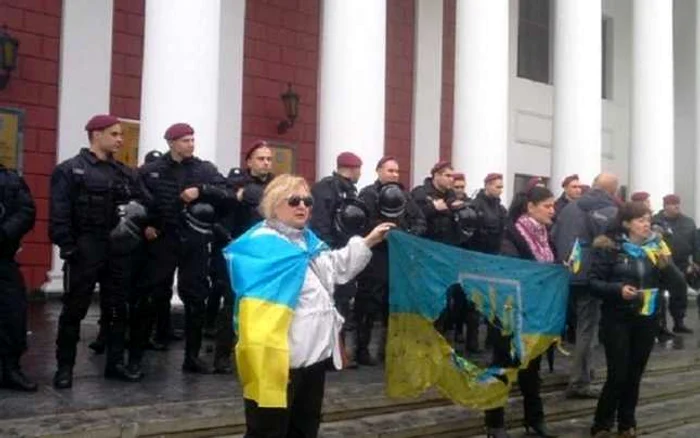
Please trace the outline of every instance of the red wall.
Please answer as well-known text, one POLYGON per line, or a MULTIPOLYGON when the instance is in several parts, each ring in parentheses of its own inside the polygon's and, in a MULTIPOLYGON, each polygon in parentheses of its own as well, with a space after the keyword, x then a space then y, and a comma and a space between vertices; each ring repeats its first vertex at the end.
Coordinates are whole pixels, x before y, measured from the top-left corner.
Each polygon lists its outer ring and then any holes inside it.
POLYGON ((38 288, 45 282, 51 261, 51 250, 47 229, 49 176, 55 164, 58 96, 60 19, 62 0, 24 0, 20 2, 0 2, 0 24, 7 24, 9 32, 20 41, 18 64, 6 89, 0 91, 0 106, 18 108, 25 111, 23 173, 37 204, 37 221, 33 230, 24 240, 22 252, 18 256, 28 286, 32 289, 38 288))
POLYGON ((110 113, 119 117, 140 120, 140 107, 141 79, 143 60, 144 14, 144 0, 114 0, 112 63, 110 113))
POLYGON ((443 28, 443 78, 442 97, 441 128, 440 159, 451 160, 452 149, 453 125, 454 80, 455 72, 455 25, 456 5, 455 0, 445 0, 444 5, 443 28))
MULTIPOLYGON (((397 157, 402 170, 401 181, 406 187, 410 183, 412 122, 413 84, 414 50, 414 21, 415 9, 413 0, 387 0, 387 45, 386 80, 385 154, 397 157)), ((375 163, 367 163, 365 172, 373 171, 375 163)))
POLYGON ((244 53, 242 125, 242 154, 255 139, 276 140, 297 145, 297 172, 311 181, 315 178, 315 152, 317 132, 317 88, 319 57, 320 0, 279 0, 267 2, 256 0, 247 0, 246 7, 244 53), (300 96, 299 114, 294 127, 283 135, 277 135, 277 125, 284 117, 284 110, 280 96, 286 89, 288 81, 293 84, 293 88, 300 96))

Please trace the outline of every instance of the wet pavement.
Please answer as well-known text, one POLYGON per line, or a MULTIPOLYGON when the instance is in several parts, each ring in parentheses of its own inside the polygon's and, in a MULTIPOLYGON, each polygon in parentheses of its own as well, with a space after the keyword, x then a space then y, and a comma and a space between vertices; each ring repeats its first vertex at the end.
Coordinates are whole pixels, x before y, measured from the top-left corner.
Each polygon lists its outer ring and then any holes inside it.
MULTIPOLYGON (((96 355, 88 349, 88 345, 97 335, 99 308, 94 304, 82 325, 73 389, 57 391, 50 385, 55 368, 54 351, 55 333, 60 307, 59 301, 32 302, 29 318, 29 350, 22 360, 25 373, 40 384, 38 393, 26 394, 0 389, 0 420, 17 420, 37 417, 50 422, 53 415, 79 413, 124 407, 140 407, 131 414, 126 411, 125 416, 157 415, 150 407, 159 407, 157 414, 165 418, 176 414, 169 411, 171 403, 220 400, 238 417, 241 413, 241 389, 234 375, 184 375, 181 370, 184 342, 174 342, 167 352, 148 352, 144 366, 146 377, 142 382, 130 384, 103 380, 104 355, 96 355)), ((380 367, 329 373, 326 394, 326 407, 342 411, 344 406, 367 397, 383 397, 383 371, 380 367)), ((698 335, 687 335, 657 346, 650 362, 650 366, 682 352, 699 353, 698 335)), ((550 374, 543 363, 543 379, 563 379, 571 359, 557 353, 554 373, 550 374)), ((698 331, 700 327, 696 310, 693 305, 686 322, 698 331)), ((181 311, 175 310, 173 319, 175 328, 182 327, 181 311)), ((598 347, 596 367, 601 368, 605 362, 598 347)), ((470 358, 476 362, 487 362, 487 353, 470 358)), ((211 363, 213 357, 211 351, 204 353, 204 359, 211 363)), ((205 341, 205 347, 211 345, 212 341, 205 341)), ((26 436, 20 432, 16 436, 26 436)))

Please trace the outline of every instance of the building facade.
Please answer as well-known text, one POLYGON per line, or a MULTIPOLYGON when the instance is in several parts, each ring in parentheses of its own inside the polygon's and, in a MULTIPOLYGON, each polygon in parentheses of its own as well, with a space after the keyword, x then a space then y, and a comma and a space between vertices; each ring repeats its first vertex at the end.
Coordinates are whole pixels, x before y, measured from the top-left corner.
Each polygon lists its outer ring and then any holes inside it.
POLYGON ((330 173, 338 152, 350 149, 366 162, 362 185, 371 182, 375 163, 384 154, 398 157, 406 186, 420 183, 437 159, 450 159, 467 177, 470 191, 478 189, 486 172, 504 172, 509 194, 531 175, 547 177, 556 191, 564 176, 577 172, 586 183, 603 169, 617 173, 628 189, 649 191, 657 208, 666 192, 680 193, 686 212, 700 210, 700 181, 695 177, 698 137, 698 26, 700 11, 695 0, 126 0, 24 0, 0 3, 0 22, 20 42, 18 64, 6 89, 0 91, 0 108, 22 113, 20 166, 38 203, 38 221, 19 255, 30 288, 60 291, 60 261, 47 239, 49 176, 55 165, 87 145, 83 125, 92 114, 109 112, 124 119, 126 130, 125 160, 136 164, 149 150, 167 148, 161 134, 170 123, 189 121, 196 129, 197 155, 215 162, 223 173, 239 164, 244 147, 260 137, 274 143, 281 165, 312 180, 330 173), (295 125, 283 132, 277 128, 286 115, 280 96, 290 84, 300 99, 295 125))

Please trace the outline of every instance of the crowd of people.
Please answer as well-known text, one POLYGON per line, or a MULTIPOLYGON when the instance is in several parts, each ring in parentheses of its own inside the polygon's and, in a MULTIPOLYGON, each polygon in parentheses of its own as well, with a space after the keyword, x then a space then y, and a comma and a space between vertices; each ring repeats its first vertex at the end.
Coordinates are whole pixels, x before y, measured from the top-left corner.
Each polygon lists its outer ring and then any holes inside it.
MULTIPOLYGON (((688 285, 697 287, 699 257, 695 221, 681 213, 679 196, 666 195, 662 211, 653 216, 648 193, 636 192, 627 203, 620 198, 617 176, 602 172, 586 187, 576 174, 563 179, 561 196, 556 198, 541 178, 532 178, 507 209, 502 205, 503 174, 489 173, 473 199, 466 194, 467 178, 446 161, 436 163, 423 183, 409 191, 400 184, 399 160, 387 155, 376 164, 377 181, 357 191, 364 162, 350 151, 338 155, 336 171, 310 186, 300 177, 272 175, 272 150, 264 140, 253 143, 245 152, 243 168, 232 168, 224 178, 214 164, 196 157, 194 129, 185 123, 174 124, 164 132, 167 153, 151 152, 137 170, 113 159, 124 140, 118 118, 97 114, 85 126, 89 146, 53 169, 50 191, 49 236, 64 262, 63 306, 57 327, 55 389, 72 388, 80 329, 98 285, 100 296, 100 333, 90 346, 96 353, 106 352, 104 378, 135 382, 144 378, 143 360, 146 350, 164 350, 177 335, 169 324, 174 275, 185 312, 183 373, 233 373, 235 293, 223 249, 237 239, 274 235, 281 243, 303 249, 309 257, 289 333, 290 363, 288 399, 284 407, 268 407, 256 400, 246 400, 247 437, 317 436, 326 369, 338 350, 344 368, 375 366, 383 361, 389 312, 388 249, 384 237, 391 228, 468 250, 547 263, 567 263, 575 246, 581 247, 581 269, 571 274, 566 336, 576 344, 566 397, 599 399, 591 436, 608 436, 616 422, 619 436, 635 436, 635 411, 641 378, 654 341, 692 332, 685 324, 688 285), (602 392, 592 389, 593 346, 601 338, 609 371, 602 392), (199 356, 205 334, 216 339, 213 365, 199 356), (310 312, 316 314, 311 333, 297 328, 310 312), (667 329, 666 290, 674 327, 667 329), (310 238, 325 242, 323 247, 312 252, 310 238), (339 325, 338 339, 328 335, 330 325, 339 325)), ((19 358, 26 349, 26 293, 15 256, 23 236, 34 227, 35 205, 27 185, 16 172, 0 167, 0 285, 0 354, 2 387, 32 392, 38 388, 22 371, 19 358)), ((525 429, 532 436, 550 437, 540 394, 540 356, 525 364, 510 364, 509 339, 487 324, 486 345, 492 350, 494 366, 521 366, 518 376, 525 407, 525 429)), ((457 284, 449 287, 447 311, 434 323, 442 333, 454 335, 455 346, 463 342, 465 355, 482 352, 479 331, 484 320, 457 284)), ((503 408, 486 411, 485 421, 489 437, 507 438, 503 408)))

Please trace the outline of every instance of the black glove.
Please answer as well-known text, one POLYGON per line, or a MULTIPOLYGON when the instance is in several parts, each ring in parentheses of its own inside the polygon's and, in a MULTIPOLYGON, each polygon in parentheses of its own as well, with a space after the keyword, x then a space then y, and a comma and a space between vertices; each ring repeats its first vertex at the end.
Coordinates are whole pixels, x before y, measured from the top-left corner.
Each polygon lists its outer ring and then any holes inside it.
POLYGON ((60 258, 66 261, 70 261, 75 259, 76 258, 78 253, 78 249, 76 246, 72 245, 67 245, 60 248, 60 258))

